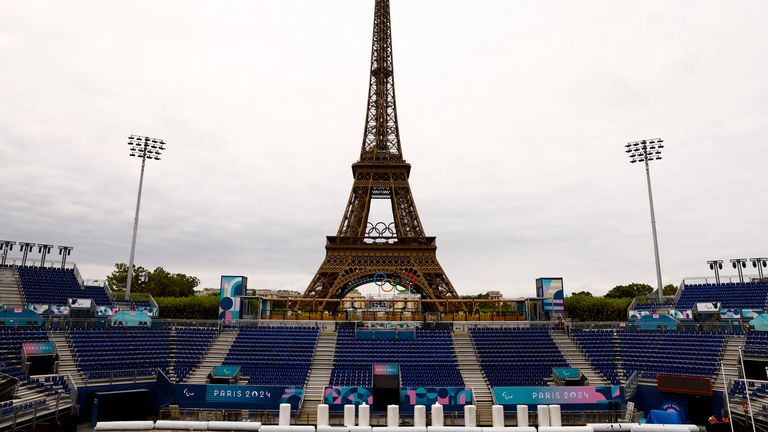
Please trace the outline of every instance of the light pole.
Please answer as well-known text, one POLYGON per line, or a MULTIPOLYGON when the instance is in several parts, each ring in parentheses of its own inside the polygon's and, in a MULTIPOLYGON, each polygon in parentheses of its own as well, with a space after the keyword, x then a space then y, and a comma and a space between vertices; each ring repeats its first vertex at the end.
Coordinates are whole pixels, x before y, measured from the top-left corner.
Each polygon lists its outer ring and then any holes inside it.
POLYGON ((742 269, 747 267, 747 260, 743 258, 738 258, 740 259, 731 259, 730 261, 734 269, 737 269, 738 274, 740 282, 744 284, 744 278, 743 271, 742 269))
POLYGON ((0 241, 0 251, 2 251, 2 255, 0 255, 0 265, 5 266, 7 258, 7 255, 10 250, 13 250, 13 246, 17 243, 15 241, 1 240, 0 241))
POLYGON ((70 254, 73 249, 73 247, 69 246, 58 246, 59 253, 62 257, 61 264, 61 268, 63 269, 65 268, 67 256, 71 255, 70 254))
POLYGON ((28 253, 32 251, 32 249, 35 245, 34 243, 26 242, 19 242, 18 244, 20 248, 20 251, 23 253, 22 258, 22 263, 21 265, 22 267, 26 265, 26 261, 27 259, 28 253))
POLYGON ((768 267, 768 258, 762 257, 764 258, 750 258, 751 264, 752 262, 753 267, 757 268, 760 281, 763 282, 764 277, 764 273, 763 268, 768 267))
POLYGON ((655 257, 658 295, 659 302, 661 303, 663 298, 663 291, 659 252, 658 245, 656 224, 650 174, 649 162, 655 160, 661 160, 661 151, 664 147, 662 138, 637 141, 626 144, 626 152, 629 155, 631 163, 644 162, 645 166, 647 181, 649 199, 653 241, 655 257))
POLYGON ((128 141, 130 148, 130 156, 141 158, 141 171, 136 206, 130 255, 129 260, 125 298, 126 302, 130 300, 131 285, 132 281, 135 249, 138 225, 141 198, 145 165, 147 160, 160 160, 160 154, 165 148, 165 144, 162 140, 143 136, 131 135, 128 141))
POLYGON ((45 267, 45 262, 47 254, 51 252, 53 245, 47 244, 38 244, 38 253, 41 253, 41 262, 40 267, 45 267))
POLYGON ((720 285, 720 279, 719 270, 722 270, 723 266, 723 261, 721 260, 713 260, 709 261, 706 262, 709 266, 710 270, 714 270, 716 282, 716 284, 720 285))

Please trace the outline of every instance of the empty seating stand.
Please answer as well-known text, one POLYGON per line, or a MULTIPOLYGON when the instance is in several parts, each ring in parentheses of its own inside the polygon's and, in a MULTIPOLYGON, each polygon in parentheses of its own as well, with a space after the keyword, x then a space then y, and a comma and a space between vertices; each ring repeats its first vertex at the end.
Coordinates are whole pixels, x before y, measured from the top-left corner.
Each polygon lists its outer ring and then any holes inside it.
POLYGON ((761 283, 730 283, 716 284, 686 285, 679 298, 676 305, 676 309, 692 309, 696 303, 709 302, 720 302, 723 308, 744 309, 765 309, 768 298, 768 283, 763 282, 761 283))
POLYGON ((304 386, 308 375, 318 336, 318 329, 314 327, 265 327, 244 327, 240 329, 225 359, 223 364, 241 366, 241 374, 249 379, 247 383, 257 385, 271 385, 304 386))
POLYGON ((17 269, 25 302, 30 303, 64 305, 72 298, 85 298, 92 299, 97 305, 108 306, 112 304, 103 287, 91 287, 81 288, 73 269, 26 267, 21 267, 17 269))
POLYGON ((13 328, 0 328, 0 372, 18 379, 23 383, 29 382, 29 378, 23 369, 21 353, 22 349, 22 343, 27 342, 48 341, 47 333, 43 330, 39 329, 21 328, 15 327, 13 328))
POLYGON ((551 376, 553 367, 565 367, 569 366, 547 329, 516 328, 512 329, 474 328, 470 333, 483 371, 491 387, 518 386, 541 386, 546 385, 546 379, 551 376))
POLYGON ((747 334, 745 347, 743 352, 744 356, 753 357, 768 357, 768 332, 752 331, 747 334))
POLYGON ((173 368, 177 382, 182 382, 193 369, 196 368, 209 348, 212 342, 219 332, 217 328, 176 327, 175 332, 175 345, 176 349, 175 360, 173 368))
POLYGON ((618 333, 620 341, 620 353, 626 379, 636 370, 645 379, 655 379, 657 374, 662 373, 682 375, 712 377, 717 374, 718 362, 722 355, 725 343, 724 335, 719 333, 685 333, 670 331, 624 331, 618 333))
POLYGON ((115 327, 98 329, 71 329, 69 334, 73 356, 77 359, 79 367, 89 379, 122 378, 153 375, 158 368, 168 374, 170 348, 169 341, 170 328, 115 327))
POLYGON ((372 387, 372 364, 377 363, 395 363, 400 365, 401 386, 406 387, 463 387, 464 383, 459 370, 453 348, 451 333, 449 329, 417 329, 414 340, 358 340, 354 328, 344 327, 338 329, 335 361, 329 384, 333 386, 351 386, 372 387))
POLYGON ((612 385, 619 385, 621 381, 617 366, 617 347, 614 341, 615 330, 595 329, 593 330, 577 330, 572 333, 572 338, 580 347, 589 361, 604 377, 610 381, 612 385))

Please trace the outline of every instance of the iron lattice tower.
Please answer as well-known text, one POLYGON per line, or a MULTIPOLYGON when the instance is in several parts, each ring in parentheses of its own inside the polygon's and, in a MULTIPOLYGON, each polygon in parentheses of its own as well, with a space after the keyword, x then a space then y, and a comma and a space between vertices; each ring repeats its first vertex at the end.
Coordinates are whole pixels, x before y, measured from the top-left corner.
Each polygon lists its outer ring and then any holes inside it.
POLYGON ((341 299, 356 287, 372 282, 376 273, 398 274, 409 273, 414 276, 412 290, 425 299, 442 300, 459 298, 437 259, 435 237, 426 236, 416 208, 409 184, 410 166, 403 158, 396 110, 389 0, 376 0, 373 31, 369 89, 366 118, 360 160, 352 165, 354 183, 336 236, 327 236, 326 257, 305 292, 304 298, 320 301, 322 309, 334 309, 338 303, 323 303, 323 299, 341 299), (386 199, 390 201, 394 221, 389 224, 368 222, 372 199, 386 199))

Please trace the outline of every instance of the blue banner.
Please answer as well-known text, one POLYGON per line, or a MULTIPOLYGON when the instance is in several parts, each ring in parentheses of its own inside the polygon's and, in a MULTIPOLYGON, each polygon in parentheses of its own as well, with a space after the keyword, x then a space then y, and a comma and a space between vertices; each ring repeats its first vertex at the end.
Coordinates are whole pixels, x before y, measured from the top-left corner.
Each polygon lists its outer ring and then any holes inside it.
POLYGON ((240 371, 241 367, 240 366, 224 365, 214 366, 213 368, 212 375, 217 378, 232 378, 238 375, 240 371))
POLYGON ((297 410, 303 396, 303 387, 237 385, 215 384, 202 385, 198 384, 175 384, 175 398, 178 405, 183 408, 245 409, 278 410, 281 403, 290 403, 293 410, 297 410))
POLYGON ((564 387, 497 387, 493 389, 496 404, 502 405, 506 407, 513 407, 520 405, 559 404, 565 409, 581 409, 585 408, 600 409, 606 409, 601 405, 606 405, 610 402, 624 402, 624 386, 566 386, 564 387))

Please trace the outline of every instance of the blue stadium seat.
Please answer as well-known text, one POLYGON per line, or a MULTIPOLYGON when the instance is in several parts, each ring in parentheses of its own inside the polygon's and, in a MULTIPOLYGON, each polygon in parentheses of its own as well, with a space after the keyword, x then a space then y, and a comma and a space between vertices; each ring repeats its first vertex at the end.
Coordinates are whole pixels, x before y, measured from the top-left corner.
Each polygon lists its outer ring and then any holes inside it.
POLYGON ((372 387, 372 364, 377 363, 397 363, 400 367, 402 387, 464 387, 464 382, 458 367, 454 352, 450 329, 417 329, 415 340, 357 340, 354 328, 344 327, 338 329, 336 355, 329 386, 351 386, 372 387))
POLYGON ((486 378, 491 387, 517 386, 541 386, 546 385, 546 378, 551 377, 553 367, 565 367, 569 366, 547 329, 516 328, 512 329, 480 328, 474 328, 470 333, 482 368, 486 378))

